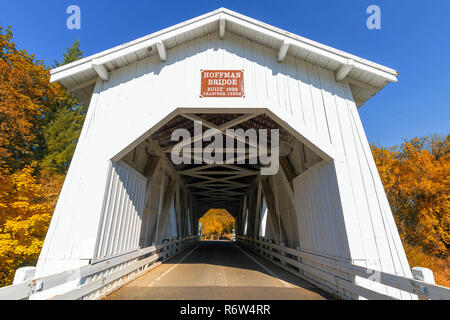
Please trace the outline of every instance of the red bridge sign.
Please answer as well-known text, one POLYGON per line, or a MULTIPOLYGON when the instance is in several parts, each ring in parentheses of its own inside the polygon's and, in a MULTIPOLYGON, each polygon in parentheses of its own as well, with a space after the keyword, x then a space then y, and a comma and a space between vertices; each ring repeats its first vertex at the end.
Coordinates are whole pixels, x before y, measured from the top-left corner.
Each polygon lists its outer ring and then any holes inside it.
POLYGON ((245 97, 244 90, 244 74, 243 70, 201 70, 201 90, 200 97, 245 97))

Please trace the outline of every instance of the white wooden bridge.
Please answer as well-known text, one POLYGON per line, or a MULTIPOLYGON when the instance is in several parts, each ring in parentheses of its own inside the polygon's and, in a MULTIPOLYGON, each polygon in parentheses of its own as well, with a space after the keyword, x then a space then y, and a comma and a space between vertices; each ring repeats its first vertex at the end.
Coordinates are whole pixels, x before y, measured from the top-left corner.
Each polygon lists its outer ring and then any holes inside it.
MULTIPOLYGON (((51 81, 59 82, 90 108, 37 265, 17 271, 14 285, 0 289, 0 299, 98 299, 112 294, 124 298, 139 295, 139 282, 168 263, 181 260, 198 245, 198 219, 211 208, 224 208, 236 218, 236 242, 227 247, 208 245, 189 259, 191 273, 205 265, 227 261, 237 270, 247 268, 247 272, 233 274, 253 276, 255 272, 285 279, 293 276, 304 284, 295 284, 323 298, 362 299, 450 299, 449 289, 434 284, 425 269, 410 269, 357 109, 388 84, 397 81, 397 71, 276 28, 222 8, 175 26, 58 68, 51 71, 51 81), (225 153, 217 148, 213 153, 210 143, 230 139, 237 152, 226 153, 228 161, 221 161, 225 153), (184 136, 194 153, 182 153, 183 163, 173 161, 179 139, 184 136), (269 163, 260 154, 263 135, 271 154, 269 163), (207 252, 214 256, 214 247, 224 251, 225 257, 209 260, 207 252), (231 129, 249 133, 247 137, 232 134, 231 129), (259 140, 252 140, 250 132, 260 132, 259 140), (216 161, 204 161, 209 146, 209 153, 216 161), (175 142, 172 135, 178 130, 180 134, 175 142)), ((239 292, 246 292, 245 285, 237 279, 218 280, 211 276, 209 286, 240 285, 239 292)), ((271 286, 270 276, 255 277, 259 287, 271 286)), ((179 272, 178 282, 190 283, 189 273, 179 272)), ((163 294, 180 298, 181 288, 163 294)), ((153 299, 158 291, 147 289, 153 299)), ((220 268, 225 276, 232 273, 220 268)))

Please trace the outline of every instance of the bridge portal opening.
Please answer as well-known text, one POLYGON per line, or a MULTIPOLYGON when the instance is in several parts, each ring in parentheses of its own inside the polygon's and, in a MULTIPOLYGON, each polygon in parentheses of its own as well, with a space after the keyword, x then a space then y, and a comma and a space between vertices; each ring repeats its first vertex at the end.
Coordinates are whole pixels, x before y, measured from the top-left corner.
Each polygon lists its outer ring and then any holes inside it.
POLYGON ((227 240, 232 241, 234 237, 236 224, 235 219, 226 209, 209 209, 199 220, 199 233, 201 240, 227 240))
MULTIPOLYGON (((235 233, 237 237, 242 236, 262 238, 294 248, 308 244, 304 240, 315 232, 326 232, 325 228, 318 227, 318 222, 313 223, 306 213, 298 217, 296 209, 294 178, 328 164, 313 150, 314 146, 293 130, 262 110, 231 113, 188 113, 180 112, 167 121, 149 131, 148 135, 139 139, 129 146, 125 155, 117 161, 112 161, 110 178, 105 197, 103 229, 99 236, 97 251, 97 259, 125 252, 133 237, 139 237, 139 247, 143 248, 174 239, 198 234, 200 217, 211 208, 223 208, 235 218, 235 233), (210 146, 220 140, 234 142, 230 145, 234 150, 233 154, 210 146), (266 144, 267 156, 264 160, 253 147, 262 141, 266 144), (120 225, 121 221, 127 220, 129 208, 134 208, 138 223, 127 223, 120 225), (189 137, 187 145, 191 154, 183 153, 184 149, 179 147, 182 135, 189 137), (216 161, 197 161, 206 153, 216 161), (231 135, 229 130, 242 131, 244 138, 231 135), (266 135, 253 140, 250 134, 252 131, 266 135), (174 149, 183 162, 174 161, 174 149), (276 171, 266 173, 275 162, 276 171), (278 141, 272 139, 275 129, 278 141), (200 127, 201 139, 196 136, 200 127), (272 152, 276 141, 277 152, 272 152), (114 243, 101 237, 109 237, 114 243), (114 198, 123 197, 123 201, 114 198), (122 239, 120 235, 129 235, 122 239)), ((308 201, 320 201, 319 193, 330 192, 317 181, 307 179, 299 185, 309 187, 308 201)))

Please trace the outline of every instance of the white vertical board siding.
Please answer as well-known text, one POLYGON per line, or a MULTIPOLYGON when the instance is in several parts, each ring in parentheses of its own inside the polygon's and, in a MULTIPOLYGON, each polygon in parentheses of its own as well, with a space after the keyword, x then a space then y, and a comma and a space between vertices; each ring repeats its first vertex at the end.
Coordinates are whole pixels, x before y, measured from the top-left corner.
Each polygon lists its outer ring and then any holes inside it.
POLYGON ((300 249, 348 261, 350 257, 347 241, 339 195, 333 164, 323 163, 311 168, 293 180, 298 226, 298 230, 300 241, 300 249))
POLYGON ((169 220, 166 226, 165 235, 164 233, 164 238, 169 238, 176 237, 178 236, 177 231, 177 227, 176 225, 177 223, 175 211, 175 207, 174 202, 175 204, 175 199, 173 198, 171 202, 169 213, 169 220))
POLYGON ((141 220, 146 192, 146 178, 122 161, 111 164, 109 183, 105 195, 105 199, 95 256, 95 260, 103 259, 133 250, 138 248, 141 224, 141 220))
MULTIPOLYGON (((103 82, 98 79, 94 91, 77 145, 61 191, 58 200, 37 264, 35 276, 39 277, 60 272, 60 271, 73 269, 87 264, 92 257, 93 249, 97 235, 99 215, 92 215, 92 211, 95 211, 95 205, 84 197, 86 188, 95 185, 94 179, 87 187, 83 182, 92 177, 90 170, 93 166, 86 162, 93 148, 94 128, 99 127, 98 122, 96 106, 103 88, 103 82), (80 211, 80 199, 84 200, 81 204, 89 202, 89 208, 80 211), (84 219, 90 214, 90 218, 84 219), (94 227, 88 230, 90 226, 94 227)), ((107 166, 97 168, 98 180, 103 186, 92 194, 99 196, 102 188, 104 192, 107 166)), ((100 197, 97 208, 101 208, 102 195, 100 197)))

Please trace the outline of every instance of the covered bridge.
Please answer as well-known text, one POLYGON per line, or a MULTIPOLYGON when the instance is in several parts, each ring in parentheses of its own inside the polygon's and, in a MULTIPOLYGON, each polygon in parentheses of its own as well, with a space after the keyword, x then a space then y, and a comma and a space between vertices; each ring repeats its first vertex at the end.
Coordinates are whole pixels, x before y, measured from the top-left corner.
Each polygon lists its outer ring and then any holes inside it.
MULTIPOLYGON (((198 220, 209 208, 224 208, 236 218, 236 243, 231 245, 253 257, 258 256, 332 296, 347 299, 416 299, 418 295, 428 298, 443 298, 448 290, 413 278, 357 109, 391 82, 397 81, 395 70, 298 36, 226 9, 222 8, 185 22, 50 71, 51 81, 60 83, 89 108, 79 141, 59 198, 37 267, 22 269, 14 286, 0 290, 0 295, 18 298, 101 298, 155 267, 172 255, 195 249, 198 244, 198 220), (220 149, 220 142, 231 142, 228 149, 220 149)), ((209 245, 214 256, 214 245, 209 245)))

